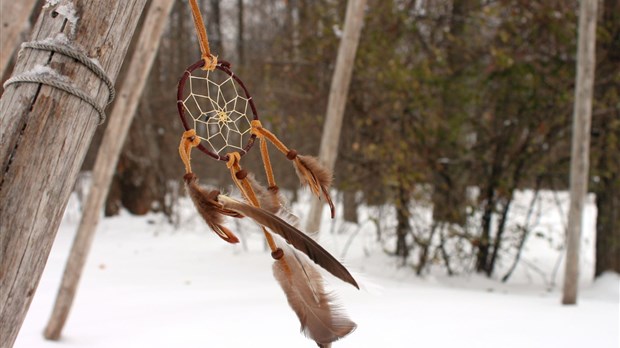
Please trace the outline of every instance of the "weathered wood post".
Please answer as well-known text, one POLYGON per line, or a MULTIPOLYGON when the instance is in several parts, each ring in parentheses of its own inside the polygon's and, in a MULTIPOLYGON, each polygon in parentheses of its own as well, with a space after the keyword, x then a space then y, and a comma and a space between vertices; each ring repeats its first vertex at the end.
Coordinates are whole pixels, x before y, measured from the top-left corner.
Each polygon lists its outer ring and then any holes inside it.
POLYGON ((90 250, 101 212, 106 199, 121 151, 134 116, 150 71, 158 50, 159 44, 174 0, 152 0, 139 36, 138 42, 129 64, 128 72, 113 109, 99 149, 93 171, 91 187, 84 207, 83 214, 67 262, 60 287, 51 316, 44 332, 45 338, 52 340, 59 339, 73 302, 83 268, 90 250))
MULTIPOLYGON (((20 82, 7 86, 0 102, 0 344, 0 348, 12 347, 35 292, 75 180, 93 134, 100 120, 98 112, 82 98, 45 84, 20 82)), ((146 0, 61 0, 43 11, 33 29, 32 41, 50 40, 54 46, 68 38, 70 46, 96 60, 110 80, 115 81, 146 0)), ((74 89, 93 99, 99 106, 104 106, 110 93, 104 81, 84 64, 61 53, 38 49, 25 49, 16 63, 13 76, 38 76, 41 71, 47 71, 49 80, 73 85, 74 89)))
MULTIPOLYGON (((335 70, 332 78, 324 128, 320 146, 319 159, 328 169, 333 170, 336 162, 338 147, 344 114, 355 58, 363 24, 364 12, 366 5, 366 0, 348 0, 343 32, 338 52, 335 70)), ((320 226, 323 204, 317 199, 313 199, 308 217, 306 231, 313 232, 318 230, 320 226)))
POLYGON ((595 60, 597 6, 598 0, 581 0, 579 15, 577 61, 577 69, 572 134, 571 165, 570 172, 570 203, 568 220, 566 264, 562 304, 576 304, 579 274, 579 253, 581 238, 583 207, 587 192, 588 182, 590 136, 595 60))

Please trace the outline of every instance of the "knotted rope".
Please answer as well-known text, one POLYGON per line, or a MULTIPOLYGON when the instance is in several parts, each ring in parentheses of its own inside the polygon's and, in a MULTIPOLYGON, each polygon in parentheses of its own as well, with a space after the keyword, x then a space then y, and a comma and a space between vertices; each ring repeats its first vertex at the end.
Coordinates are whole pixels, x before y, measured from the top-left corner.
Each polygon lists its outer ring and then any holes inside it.
POLYGON ((69 76, 46 73, 37 73, 30 71, 12 77, 6 81, 3 85, 5 89, 10 85, 17 83, 33 83, 44 84, 64 91, 84 101, 90 105, 98 112, 99 116, 100 124, 104 123, 106 118, 104 109, 107 104, 111 103, 115 96, 114 85, 103 69, 81 51, 71 46, 48 40, 27 42, 22 44, 22 50, 26 48, 31 49, 43 50, 58 53, 74 59, 79 62, 90 70, 100 79, 105 83, 108 89, 108 100, 104 106, 99 105, 95 99, 71 83, 64 80, 69 80, 69 76))

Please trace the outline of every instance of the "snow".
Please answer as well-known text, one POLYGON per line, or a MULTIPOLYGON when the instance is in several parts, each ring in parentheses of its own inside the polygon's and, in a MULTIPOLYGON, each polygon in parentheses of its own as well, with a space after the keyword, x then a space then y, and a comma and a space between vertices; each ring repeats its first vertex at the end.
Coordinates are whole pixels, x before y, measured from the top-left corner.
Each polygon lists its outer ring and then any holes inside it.
POLYGON ((46 0, 45 5, 43 7, 44 9, 55 6, 61 1, 59 0, 46 0))
POLYGON ((335 23, 332 27, 332 30, 336 38, 341 39, 343 35, 343 32, 341 28, 336 24, 335 23))
MULTIPOLYGON (((162 216, 135 217, 125 213, 117 217, 103 219, 99 226, 74 305, 59 343, 46 342, 41 336, 51 310, 71 242, 79 221, 78 201, 72 197, 39 286, 15 348, 131 347, 317 347, 299 332, 299 324, 271 273, 271 258, 265 250, 259 230, 246 221, 228 224, 240 237, 242 243, 233 246, 220 241, 191 210, 190 203, 182 200, 181 220, 177 229, 166 223, 162 216)), ((355 332, 334 344, 334 348, 357 347, 584 347, 617 348, 619 344, 619 291, 620 277, 616 274, 606 274, 594 282, 584 278, 577 306, 561 306, 559 286, 552 287, 536 278, 527 276, 527 266, 520 266, 508 283, 475 275, 448 277, 441 273, 433 273, 419 279, 409 267, 397 267, 397 262, 371 243, 375 233, 370 223, 357 230, 338 221, 331 227, 326 218, 321 242, 337 256, 343 255, 347 241, 352 240, 344 260, 362 285, 360 291, 329 276, 328 281, 350 316, 359 325, 355 332)), ((523 257, 546 271, 556 268, 557 254, 547 241, 530 238, 523 257)), ((545 229, 562 230, 561 214, 546 207, 539 223, 545 229)), ((594 211, 590 199, 586 212, 586 254, 592 250, 593 217, 594 211)), ((588 255, 582 263, 583 273, 591 275, 592 258, 588 255)), ((532 193, 524 192, 517 199, 527 202, 532 193)), ((293 210, 299 215, 308 205, 296 205, 293 210)), ((370 209, 365 209, 361 215, 370 214, 370 209)))
POLYGON ((45 9, 55 7, 54 11, 59 14, 63 16, 69 23, 71 27, 71 36, 74 38, 77 27, 77 22, 80 20, 72 0, 46 0, 45 5, 42 7, 45 9))
POLYGON ((76 12, 75 8, 72 2, 67 2, 62 5, 56 8, 56 12, 65 17, 69 23, 71 23, 75 28, 75 25, 79 19, 79 17, 76 12))
POLYGON ((69 80, 67 76, 61 74, 57 71, 50 67, 38 64, 36 64, 32 69, 24 73, 23 76, 28 77, 39 77, 46 76, 51 77, 58 80, 62 82, 68 82, 69 80))
POLYGON ((49 44, 55 44, 63 46, 71 46, 71 44, 69 40, 64 33, 59 33, 54 36, 54 38, 47 38, 41 41, 44 43, 49 44))

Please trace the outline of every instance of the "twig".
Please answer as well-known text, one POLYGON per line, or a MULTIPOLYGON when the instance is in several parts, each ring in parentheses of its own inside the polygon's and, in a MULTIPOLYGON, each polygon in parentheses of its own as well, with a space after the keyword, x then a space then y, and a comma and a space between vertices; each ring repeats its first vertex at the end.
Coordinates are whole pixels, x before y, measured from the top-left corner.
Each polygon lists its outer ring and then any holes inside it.
POLYGON ((369 219, 360 224, 357 224, 357 226, 356 230, 352 233, 351 234, 345 243, 340 258, 345 260, 347 252, 356 236, 357 236, 362 229, 362 227, 368 222, 373 220, 370 217, 369 219))
POLYGON ((506 282, 510 277, 516 268, 521 256, 523 248, 530 231, 530 223, 531 217, 533 213, 534 207, 538 198, 539 194, 539 188, 540 180, 536 180, 536 185, 535 192, 533 197, 528 208, 528 211, 526 215, 526 219, 523 227, 522 228, 523 234, 518 247, 516 256, 512 265, 508 272, 502 277, 502 282, 506 282))
POLYGON ((447 271, 449 276, 451 276, 454 274, 451 268, 450 264, 450 260, 447 252, 446 252, 444 243, 445 243, 444 233, 444 229, 445 225, 442 224, 439 234, 440 236, 440 246, 439 246, 441 253, 446 265, 447 271))
POLYGON ((419 277, 421 274, 423 269, 426 265, 428 258, 428 251, 432 242, 433 237, 437 229, 438 225, 436 221, 433 221, 431 228, 431 229, 428 240, 423 244, 422 245, 422 251, 420 255, 418 266, 416 270, 416 273, 419 277))

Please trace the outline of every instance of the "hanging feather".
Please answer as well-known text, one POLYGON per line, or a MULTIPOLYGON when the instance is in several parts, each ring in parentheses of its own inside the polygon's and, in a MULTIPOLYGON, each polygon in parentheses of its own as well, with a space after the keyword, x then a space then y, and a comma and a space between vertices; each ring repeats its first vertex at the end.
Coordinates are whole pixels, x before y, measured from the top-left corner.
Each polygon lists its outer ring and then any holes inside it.
POLYGON ((279 192, 277 187, 268 189, 259 183, 251 173, 246 178, 254 191, 259 202, 260 207, 265 210, 279 217, 294 227, 299 228, 300 225, 299 218, 288 209, 283 196, 279 192))
POLYGON ((333 175, 331 171, 323 166, 316 157, 311 156, 297 155, 296 152, 293 162, 295 165, 296 172, 302 185, 308 185, 313 193, 320 198, 322 195, 326 200, 330 207, 331 217, 335 218, 335 208, 332 200, 329 194, 329 188, 332 183, 333 175))
POLYGON ((321 275, 315 267, 307 261, 307 258, 289 247, 284 246, 285 251, 282 258, 273 263, 273 273, 286 295, 289 304, 300 320, 301 330, 305 336, 315 341, 321 347, 330 347, 331 343, 349 334, 356 328, 356 324, 348 318, 334 302, 334 296, 326 292, 321 275))
POLYGON ((223 226, 223 215, 240 218, 246 216, 265 227, 271 232, 279 235, 294 247, 305 254, 313 261, 336 277, 354 286, 359 289, 357 282, 343 265, 314 240, 279 217, 265 210, 242 202, 221 194, 216 190, 210 190, 198 185, 196 174, 190 173, 184 176, 187 190, 198 211, 211 229, 223 239, 232 243, 238 243, 238 238, 229 230, 223 226))
POLYGON ((221 204, 217 202, 217 198, 220 192, 216 190, 209 190, 197 184, 197 176, 193 173, 189 173, 184 176, 185 186, 188 193, 197 210, 209 227, 220 237, 224 240, 230 243, 238 243, 239 239, 227 228, 223 226, 223 215, 238 217, 243 217, 236 212, 224 209, 221 204))
POLYGON ((233 199, 224 195, 219 195, 216 200, 222 205, 223 209, 238 213, 240 215, 249 217, 259 224, 265 227, 270 231, 282 237, 295 248, 305 254, 317 264, 336 277, 354 286, 359 289, 358 284, 349 272, 343 265, 321 246, 311 238, 286 222, 277 216, 267 211, 233 199))
POLYGON ((246 179, 252 188, 259 202, 260 207, 265 210, 271 213, 276 214, 281 208, 282 203, 280 195, 275 190, 269 190, 259 183, 255 178, 253 174, 247 174, 246 179))

